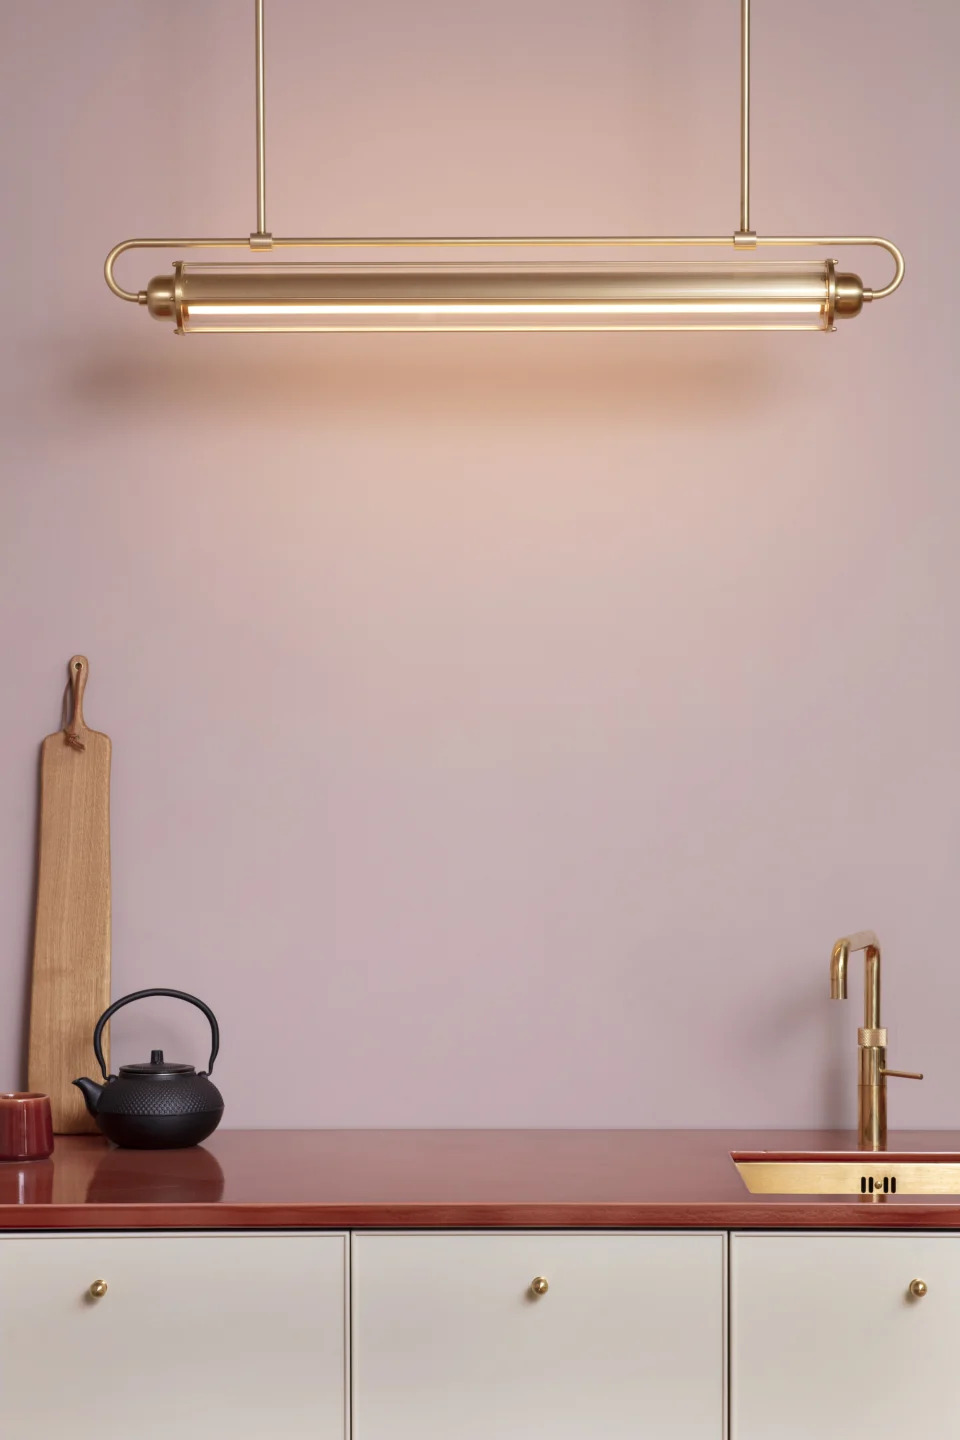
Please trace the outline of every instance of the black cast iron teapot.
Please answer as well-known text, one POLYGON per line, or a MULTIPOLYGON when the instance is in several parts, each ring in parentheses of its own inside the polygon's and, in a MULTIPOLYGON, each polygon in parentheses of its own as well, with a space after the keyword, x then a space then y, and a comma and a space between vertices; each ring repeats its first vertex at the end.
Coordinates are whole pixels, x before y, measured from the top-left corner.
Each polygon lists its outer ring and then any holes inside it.
POLYGON ((119 1146, 144 1149, 194 1146, 211 1134, 220 1122, 224 1106, 223 1097, 209 1078, 219 1049, 219 1026, 209 1006, 192 995, 174 989, 147 989, 133 993, 114 1002, 97 1021, 93 1038, 93 1049, 105 1081, 103 1086, 85 1077, 73 1082, 83 1093, 87 1108, 104 1135, 119 1146), (163 1051, 152 1051, 150 1062, 121 1066, 117 1076, 107 1074, 101 1042, 103 1029, 115 1012, 130 1002, 157 995, 184 1000, 201 1009, 211 1025, 212 1047, 207 1071, 197 1073, 192 1065, 164 1061, 163 1051))

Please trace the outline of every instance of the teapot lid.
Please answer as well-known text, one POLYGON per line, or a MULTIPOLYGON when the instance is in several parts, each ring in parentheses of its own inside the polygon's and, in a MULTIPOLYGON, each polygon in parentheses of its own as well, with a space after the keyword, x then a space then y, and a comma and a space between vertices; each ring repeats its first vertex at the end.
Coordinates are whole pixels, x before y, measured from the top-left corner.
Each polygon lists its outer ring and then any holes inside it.
POLYGON ((193 1065, 164 1061, 163 1050, 152 1050, 150 1062, 127 1065, 119 1067, 119 1077, 126 1077, 191 1075, 196 1073, 193 1065))

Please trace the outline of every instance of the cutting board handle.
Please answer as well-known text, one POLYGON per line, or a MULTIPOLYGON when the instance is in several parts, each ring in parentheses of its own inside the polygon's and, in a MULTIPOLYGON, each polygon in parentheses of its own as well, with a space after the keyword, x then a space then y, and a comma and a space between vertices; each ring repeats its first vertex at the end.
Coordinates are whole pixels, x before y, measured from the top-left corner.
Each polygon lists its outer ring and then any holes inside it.
POLYGON ((86 727, 83 715, 83 697, 88 677, 89 663, 85 655, 74 655, 69 662, 71 705, 71 714, 65 727, 65 736, 68 744, 79 750, 86 749, 80 735, 86 727))

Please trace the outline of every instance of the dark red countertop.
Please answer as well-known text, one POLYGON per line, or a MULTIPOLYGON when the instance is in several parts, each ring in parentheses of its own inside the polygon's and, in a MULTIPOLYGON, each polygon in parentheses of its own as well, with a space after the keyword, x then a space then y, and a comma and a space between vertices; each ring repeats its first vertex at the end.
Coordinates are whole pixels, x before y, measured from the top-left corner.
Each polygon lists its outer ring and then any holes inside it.
MULTIPOLYGON (((50 1161, 0 1163, 0 1229, 457 1227, 850 1228, 960 1228, 960 1196, 811 1197, 750 1195, 730 1159, 731 1150, 851 1150, 854 1138, 846 1132, 802 1131, 505 1130, 423 1131, 220 1131, 198 1148, 174 1151, 120 1151, 97 1137, 61 1137, 50 1161)), ((890 1151, 960 1151, 960 1132, 900 1132, 890 1137, 890 1151)))

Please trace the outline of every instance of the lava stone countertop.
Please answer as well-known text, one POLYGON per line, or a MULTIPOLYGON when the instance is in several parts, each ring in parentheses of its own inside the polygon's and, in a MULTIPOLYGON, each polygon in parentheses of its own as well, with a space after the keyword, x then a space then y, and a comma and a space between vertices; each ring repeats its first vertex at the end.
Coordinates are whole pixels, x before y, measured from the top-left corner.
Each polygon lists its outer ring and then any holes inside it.
MULTIPOLYGON (((50 1161, 0 1163, 0 1229, 239 1228, 708 1228, 915 1228, 960 1229, 960 1196, 777 1196, 749 1194, 729 1155, 734 1150, 832 1151, 855 1148, 851 1134, 819 1131, 489 1130, 365 1130, 218 1131, 200 1148, 165 1151, 119 1150, 98 1137, 60 1137, 50 1161)), ((960 1132, 901 1132, 890 1137, 890 1151, 960 1151, 960 1132)))

